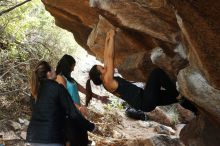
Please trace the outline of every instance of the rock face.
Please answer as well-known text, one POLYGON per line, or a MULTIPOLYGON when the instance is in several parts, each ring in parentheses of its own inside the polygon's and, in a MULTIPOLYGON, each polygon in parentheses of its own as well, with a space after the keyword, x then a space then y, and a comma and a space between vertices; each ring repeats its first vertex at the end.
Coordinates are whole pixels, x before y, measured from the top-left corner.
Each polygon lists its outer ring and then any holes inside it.
POLYGON ((96 123, 100 124, 99 128, 100 132, 96 134, 90 134, 90 138, 96 142, 96 146, 184 146, 178 137, 177 131, 168 126, 163 125, 162 123, 166 124, 167 123, 161 120, 164 116, 152 114, 151 116, 155 118, 157 117, 161 117, 160 121, 156 122, 148 120, 146 121, 136 120, 129 118, 124 114, 124 110, 114 109, 114 108, 109 111, 104 110, 104 114, 103 112, 101 116, 99 112, 100 110, 96 107, 103 108, 96 102, 92 102, 91 106, 90 104, 91 112, 90 119, 96 123))
POLYGON ((204 146, 218 146, 219 144, 220 134, 219 136, 220 127, 216 125, 217 124, 212 122, 214 121, 211 121, 206 117, 202 115, 200 115, 200 116, 192 121, 191 124, 185 126, 182 130, 180 134, 181 140, 183 140, 184 141, 186 145, 204 146), (210 130, 213 133, 211 134, 210 135, 210 130))
POLYGON ((178 81, 180 88, 180 92, 191 101, 199 108, 200 113, 205 118, 199 118, 185 128, 198 128, 200 125, 194 124, 208 121, 213 124, 203 124, 205 131, 198 131, 200 135, 204 134, 209 135, 203 139, 194 137, 192 133, 188 134, 188 138, 185 137, 183 131, 182 137, 186 145, 190 145, 190 141, 196 145, 200 145, 202 141, 209 141, 209 145, 216 145, 215 141, 212 140, 212 136, 220 135, 220 131, 214 131, 219 128, 220 122, 220 52, 220 18, 220 1, 208 0, 210 1, 200 0, 182 0, 180 1, 174 0, 105 0, 42 0, 48 10, 55 18, 57 25, 72 32, 77 42, 87 50, 91 54, 96 56, 99 60, 103 61, 104 41, 108 30, 117 28, 115 48, 115 63, 120 72, 126 79, 136 81, 145 81, 150 71, 155 68, 150 59, 150 53, 153 48, 158 47, 162 47, 170 62, 171 68, 168 65, 162 66, 172 77, 178 81), (178 75, 177 74, 180 69, 182 69, 178 75))

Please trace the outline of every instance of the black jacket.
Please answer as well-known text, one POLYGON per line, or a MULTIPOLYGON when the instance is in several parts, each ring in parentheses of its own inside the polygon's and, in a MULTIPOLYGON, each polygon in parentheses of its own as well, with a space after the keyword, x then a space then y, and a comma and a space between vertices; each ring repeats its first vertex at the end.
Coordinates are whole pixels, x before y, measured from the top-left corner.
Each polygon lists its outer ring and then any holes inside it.
POLYGON ((33 105, 32 110, 32 115, 29 126, 28 127, 26 141, 32 143, 64 143, 65 139, 65 122, 68 117, 73 122, 72 126, 76 126, 79 130, 86 131, 92 131, 94 128, 94 124, 85 119, 81 114, 76 108, 72 101, 68 92, 63 85, 61 85, 56 82, 52 80, 46 80, 42 81, 39 88, 38 99, 33 105))

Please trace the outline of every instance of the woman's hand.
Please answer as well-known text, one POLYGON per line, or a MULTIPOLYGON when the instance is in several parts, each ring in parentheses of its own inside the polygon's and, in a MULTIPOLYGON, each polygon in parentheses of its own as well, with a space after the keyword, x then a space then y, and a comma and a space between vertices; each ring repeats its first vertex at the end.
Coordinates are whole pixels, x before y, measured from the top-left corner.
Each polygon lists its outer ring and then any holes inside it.
POLYGON ((80 112, 86 117, 88 117, 88 110, 85 106, 81 105, 79 108, 80 112))
POLYGON ((95 125, 95 127, 92 132, 92 133, 100 135, 102 135, 102 133, 97 125, 95 125))
POLYGON ((110 97, 106 96, 99 96, 98 99, 102 101, 101 102, 106 104, 110 102, 110 100, 108 98, 110 97))
POLYGON ((116 30, 111 29, 111 30, 107 32, 107 37, 112 39, 113 37, 114 39, 115 33, 116 30))

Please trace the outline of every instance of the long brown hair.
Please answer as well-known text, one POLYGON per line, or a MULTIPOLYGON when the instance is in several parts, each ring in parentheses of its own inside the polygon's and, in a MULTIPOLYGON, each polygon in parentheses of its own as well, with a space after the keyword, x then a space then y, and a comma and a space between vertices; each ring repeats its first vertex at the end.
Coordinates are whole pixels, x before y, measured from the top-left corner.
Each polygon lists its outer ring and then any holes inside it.
POLYGON ((92 91, 90 81, 90 79, 88 79, 86 83, 86 102, 85 104, 87 107, 92 97, 92 91))
POLYGON ((72 68, 73 64, 74 66, 76 62, 75 60, 72 56, 65 54, 59 61, 56 68, 56 72, 57 76, 59 74, 63 75, 68 79, 66 80, 73 81, 75 80, 71 77, 72 68))
POLYGON ((90 70, 89 72, 89 76, 91 80, 92 80, 95 85, 97 85, 97 86, 102 84, 102 81, 100 77, 101 75, 101 73, 97 68, 98 65, 94 65, 90 70))
POLYGON ((96 86, 97 84, 97 86, 102 84, 102 80, 100 78, 101 74, 99 70, 97 69, 97 65, 95 65, 90 69, 89 74, 89 78, 91 78, 87 80, 86 85, 86 105, 87 107, 92 97, 92 91, 90 81, 91 79, 96 86))
POLYGON ((36 66, 32 72, 32 76, 30 82, 31 89, 31 93, 35 100, 36 101, 38 97, 37 98, 38 93, 39 85, 40 87, 40 82, 45 79, 47 79, 47 72, 51 71, 51 67, 48 62, 44 61, 40 61, 36 66))

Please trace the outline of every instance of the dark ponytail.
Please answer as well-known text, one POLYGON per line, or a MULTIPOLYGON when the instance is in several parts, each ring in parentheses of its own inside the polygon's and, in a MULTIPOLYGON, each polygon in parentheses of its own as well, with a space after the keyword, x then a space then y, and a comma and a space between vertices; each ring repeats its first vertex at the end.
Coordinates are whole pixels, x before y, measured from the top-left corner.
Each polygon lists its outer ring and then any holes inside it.
POLYGON ((47 72, 51 71, 51 68, 49 64, 45 61, 40 61, 36 66, 34 70, 33 69, 32 74, 30 82, 31 89, 31 93, 35 100, 36 102, 37 98, 38 92, 40 84, 41 81, 47 79, 47 72))
POLYGON ((56 73, 57 75, 61 74, 59 75, 64 75, 69 81, 73 81, 74 80, 71 76, 72 68, 73 64, 74 66, 76 62, 75 60, 72 56, 65 54, 59 61, 56 67, 56 73))
POLYGON ((87 80, 86 85, 86 105, 87 107, 89 103, 92 98, 92 92, 90 80, 91 79, 95 85, 100 85, 102 84, 102 80, 100 78, 101 74, 99 70, 97 69, 97 65, 95 65, 90 69, 89 74, 90 79, 87 80))
POLYGON ((86 101, 85 105, 88 106, 89 103, 92 98, 92 92, 90 80, 89 78, 86 83, 86 101))
POLYGON ((90 69, 89 74, 89 76, 91 80, 92 80, 95 85, 101 85, 102 83, 102 81, 100 77, 101 75, 100 71, 97 69, 97 65, 95 65, 90 69))

